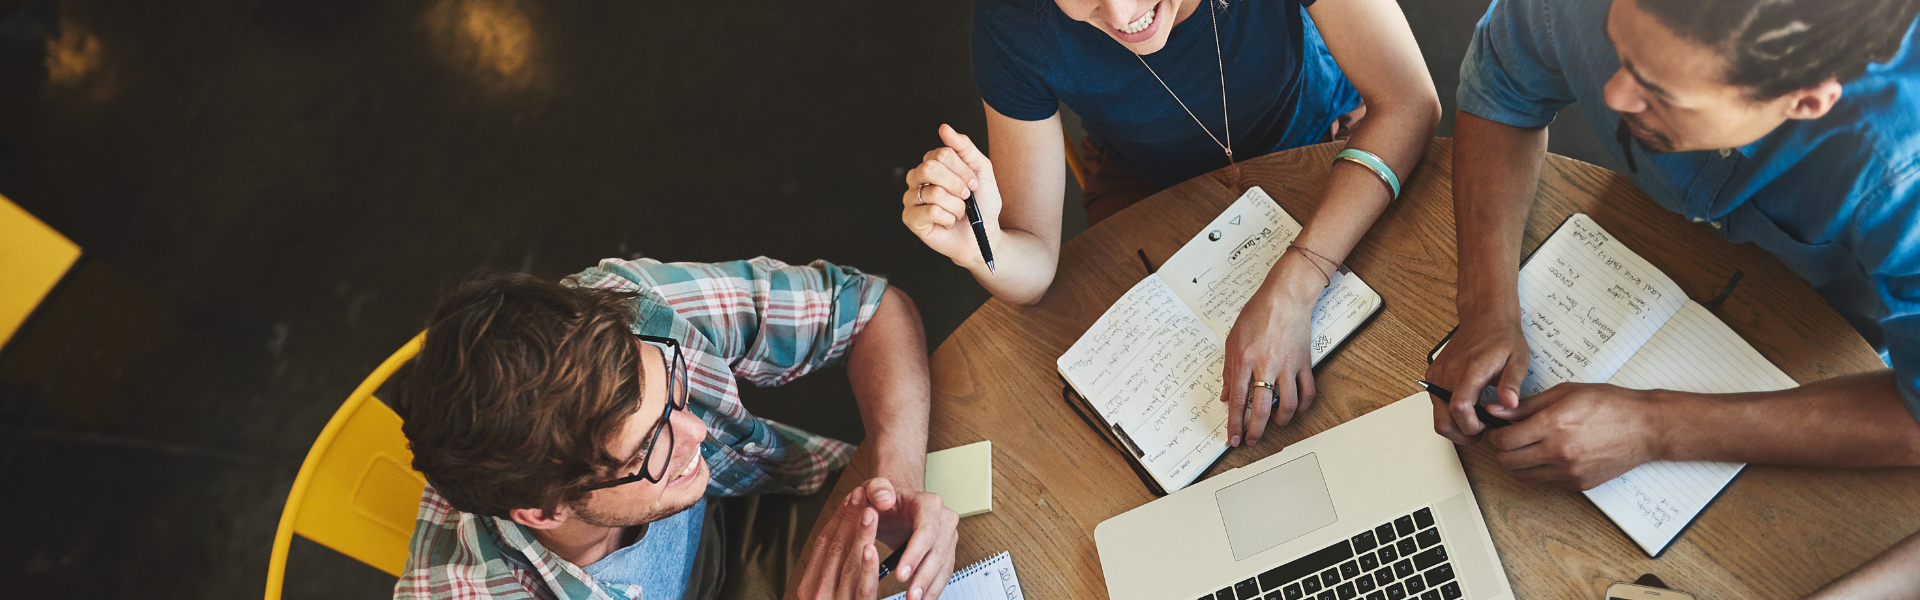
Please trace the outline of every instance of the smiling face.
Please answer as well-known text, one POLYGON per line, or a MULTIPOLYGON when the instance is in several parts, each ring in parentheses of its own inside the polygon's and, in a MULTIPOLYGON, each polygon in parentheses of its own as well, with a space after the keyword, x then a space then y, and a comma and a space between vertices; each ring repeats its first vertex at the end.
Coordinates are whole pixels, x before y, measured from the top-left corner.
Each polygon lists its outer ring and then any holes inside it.
POLYGON ((1733 148, 1754 142, 1782 124, 1807 92, 1795 92, 1770 100, 1754 100, 1750 89, 1725 83, 1728 61, 1715 49, 1683 38, 1638 5, 1637 0, 1617 0, 1611 7, 1606 28, 1622 64, 1604 88, 1605 103, 1619 113, 1635 137, 1652 150, 1664 152, 1733 148))
POLYGON ((1190 17, 1203 0, 1055 0, 1060 9, 1071 18, 1088 24, 1103 31, 1135 54, 1144 55, 1156 52, 1164 47, 1172 27, 1190 17))
MULTIPOLYGON (((575 519, 600 527, 627 527, 656 521, 691 507, 704 495, 711 472, 698 451, 708 432, 704 422, 687 410, 673 410, 669 415, 669 427, 673 428, 671 459, 667 461, 660 483, 642 480, 589 492, 585 497, 569 505, 575 519)), ((611 477, 621 477, 638 472, 652 431, 667 403, 667 361, 660 348, 635 340, 640 347, 643 393, 639 406, 607 446, 611 455, 626 457, 626 463, 611 477)), ((656 462, 668 449, 669 436, 663 431, 653 452, 656 462)))

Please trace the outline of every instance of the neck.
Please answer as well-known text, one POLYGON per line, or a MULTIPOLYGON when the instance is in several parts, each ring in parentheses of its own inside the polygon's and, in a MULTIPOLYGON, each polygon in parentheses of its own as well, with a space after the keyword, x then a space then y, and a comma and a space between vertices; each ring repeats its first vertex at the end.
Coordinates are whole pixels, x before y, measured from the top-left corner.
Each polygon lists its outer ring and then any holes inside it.
POLYGON ((552 529, 532 529, 535 539, 550 552, 575 565, 583 568, 601 560, 621 547, 623 527, 602 527, 581 522, 577 520, 569 520, 552 529))
POLYGON ((1206 2, 1216 1, 1214 0, 1190 0, 1181 6, 1176 14, 1173 25, 1177 26, 1182 23, 1194 14, 1200 6, 1206 2))

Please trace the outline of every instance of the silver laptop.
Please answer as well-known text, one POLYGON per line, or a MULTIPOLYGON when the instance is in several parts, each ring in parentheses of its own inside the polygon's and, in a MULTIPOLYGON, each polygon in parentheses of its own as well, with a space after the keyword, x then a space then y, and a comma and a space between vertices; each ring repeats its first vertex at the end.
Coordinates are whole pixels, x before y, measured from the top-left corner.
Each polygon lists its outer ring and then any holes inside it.
POLYGON ((1270 457, 1221 474, 1102 522, 1095 530, 1096 543, 1109 595, 1114 600, 1505 600, 1514 596, 1452 443, 1434 433, 1431 401, 1421 392, 1299 442, 1270 457))

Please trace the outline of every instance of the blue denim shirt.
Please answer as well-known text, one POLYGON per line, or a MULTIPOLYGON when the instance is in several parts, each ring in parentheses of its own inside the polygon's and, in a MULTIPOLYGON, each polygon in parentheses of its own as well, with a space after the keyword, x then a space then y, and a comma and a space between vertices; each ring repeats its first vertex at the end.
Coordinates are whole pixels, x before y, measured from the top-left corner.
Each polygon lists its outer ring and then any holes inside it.
MULTIPOLYGON (((1911 27, 1900 53, 1893 60, 1871 66, 1864 76, 1845 84, 1841 98, 1828 114, 1816 120, 1792 120, 1744 148, 1656 154, 1634 143, 1629 151, 1612 144, 1608 151, 1622 164, 1638 164, 1632 181, 1657 202, 1693 221, 1708 224, 1732 242, 1755 242, 1801 276, 1874 346, 1896 373, 1897 388, 1909 410, 1920 418, 1920 232, 1920 57, 1915 50, 1916 29, 1911 27)), ((1478 25, 1460 73, 1458 108, 1477 116, 1516 127, 1545 127, 1564 106, 1577 102, 1601 139, 1613 139, 1620 116, 1603 101, 1603 87, 1620 65, 1605 28, 1611 0, 1496 0, 1478 25)))

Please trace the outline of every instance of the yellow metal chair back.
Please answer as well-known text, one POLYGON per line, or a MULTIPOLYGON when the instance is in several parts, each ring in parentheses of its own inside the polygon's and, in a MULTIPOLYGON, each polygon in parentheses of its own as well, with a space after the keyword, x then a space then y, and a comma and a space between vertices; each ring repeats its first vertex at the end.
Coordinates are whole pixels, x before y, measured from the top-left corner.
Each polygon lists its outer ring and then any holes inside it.
POLYGON ((272 548, 265 600, 280 599, 288 551, 295 533, 394 575, 402 573, 425 479, 410 467, 412 456, 401 430, 401 417, 372 395, 387 378, 419 350, 425 333, 419 334, 382 363, 352 394, 328 422, 305 459, 289 494, 272 548))

